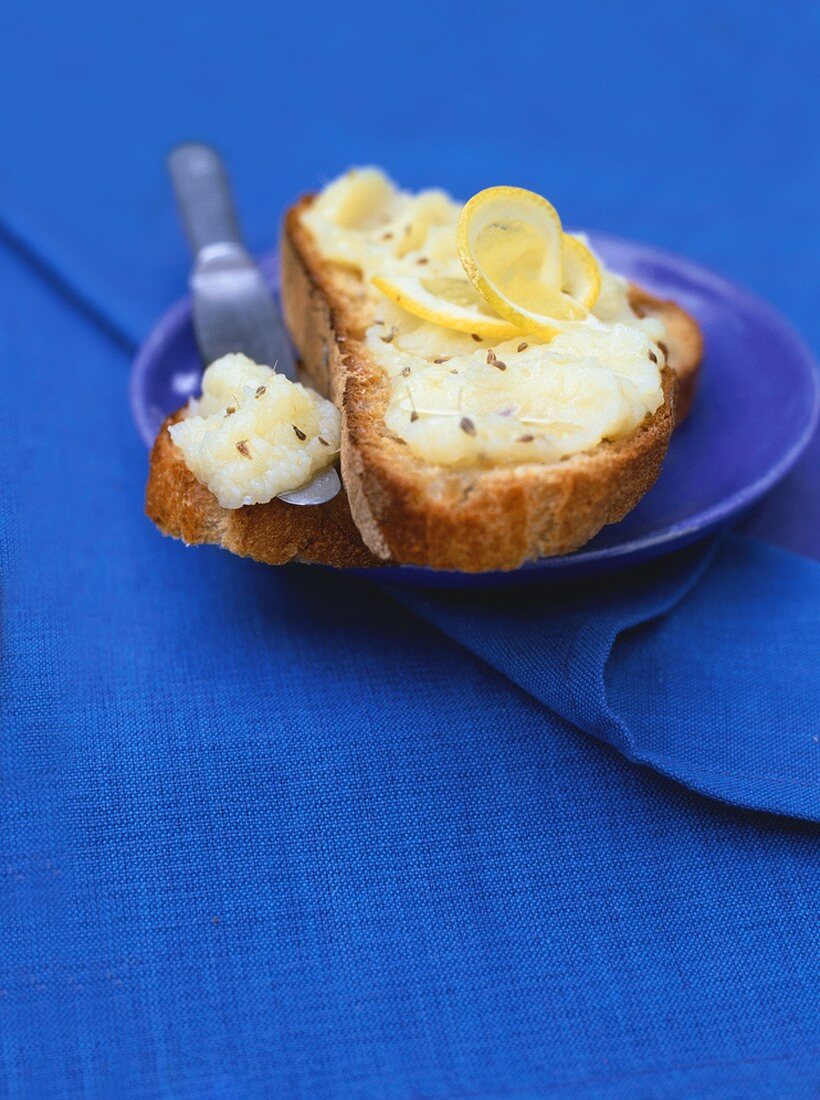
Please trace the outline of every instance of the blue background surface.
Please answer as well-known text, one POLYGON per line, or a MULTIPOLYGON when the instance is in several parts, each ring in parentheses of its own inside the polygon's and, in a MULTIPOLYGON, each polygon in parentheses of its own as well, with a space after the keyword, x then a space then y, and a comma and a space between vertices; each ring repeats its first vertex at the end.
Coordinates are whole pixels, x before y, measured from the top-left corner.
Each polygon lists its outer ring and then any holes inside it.
MULTIPOLYGON (((546 191, 569 221, 651 241, 708 263, 769 297, 820 347, 816 292, 820 251, 820 9, 813 3, 534 4, 418 6, 222 4, 32 5, 6 0, 0 19, 0 96, 11 108, 0 153, 0 361, 8 391, 0 442, 3 606, 3 730, 0 802, 0 1087, 12 1097, 756 1097, 815 1096, 820 1088, 817 825, 731 807, 695 794, 587 736, 504 665, 488 623, 483 645, 441 606, 408 610, 368 584, 298 567, 280 571, 162 540, 141 515, 146 457, 128 416, 126 385, 130 354, 158 312, 183 290, 187 261, 164 177, 163 154, 178 139, 211 139, 229 157, 253 247, 271 247, 280 210, 296 195, 354 162, 381 162, 408 187, 438 183, 461 195, 503 180, 546 191)), ((769 692, 737 636, 758 637, 768 621, 780 703, 798 683, 800 728, 817 758, 817 565, 740 539, 727 544, 678 614, 624 635, 607 670, 613 705, 656 731, 683 653, 703 640, 686 622, 712 622, 690 681, 702 677, 709 719, 747 741, 774 716, 769 692), (708 655, 732 651, 744 698, 721 695, 708 655)), ((748 523, 747 531, 816 560, 820 557, 817 442, 797 470, 748 523)))

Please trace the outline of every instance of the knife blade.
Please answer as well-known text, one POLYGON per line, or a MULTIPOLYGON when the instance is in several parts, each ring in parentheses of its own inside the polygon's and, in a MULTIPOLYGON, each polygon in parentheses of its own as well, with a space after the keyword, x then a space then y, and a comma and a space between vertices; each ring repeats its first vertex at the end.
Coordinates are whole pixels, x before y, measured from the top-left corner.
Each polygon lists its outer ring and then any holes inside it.
MULTIPOLYGON (((229 352, 241 352, 297 382, 298 375, 291 345, 278 309, 262 273, 244 246, 234 208, 227 172, 218 153, 212 147, 198 143, 185 143, 173 149, 168 158, 169 171, 194 261, 189 282, 195 334, 199 351, 206 366, 229 352)), ((337 472, 333 467, 320 473, 307 485, 280 495, 279 499, 298 505, 316 505, 333 498, 342 487, 337 472)))

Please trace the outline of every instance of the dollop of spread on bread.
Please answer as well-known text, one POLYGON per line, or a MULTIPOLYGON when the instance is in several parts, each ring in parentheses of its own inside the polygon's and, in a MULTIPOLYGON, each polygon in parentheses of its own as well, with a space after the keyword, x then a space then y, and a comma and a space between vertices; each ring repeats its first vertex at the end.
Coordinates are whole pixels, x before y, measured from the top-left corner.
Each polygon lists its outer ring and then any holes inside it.
POLYGON ((601 290, 593 306, 582 319, 564 322, 551 340, 523 332, 500 339, 456 329, 407 311, 374 285, 373 278, 405 286, 411 278, 422 285, 425 305, 454 285, 463 286, 464 274, 455 241, 461 206, 441 190, 403 193, 377 168, 352 170, 328 185, 301 215, 324 261, 359 273, 365 297, 365 342, 368 353, 384 369, 392 387, 384 422, 422 460, 444 466, 505 465, 532 462, 554 462, 630 433, 663 403, 662 382, 664 326, 657 318, 636 316, 629 303, 627 281, 601 264, 601 290))
POLYGON ((190 401, 182 419, 168 428, 171 437, 180 450, 189 469, 214 494, 222 507, 230 509, 269 501, 281 493, 301 487, 334 461, 340 446, 340 415, 336 407, 313 391, 240 354, 229 354, 211 364, 203 374, 201 396, 190 401))

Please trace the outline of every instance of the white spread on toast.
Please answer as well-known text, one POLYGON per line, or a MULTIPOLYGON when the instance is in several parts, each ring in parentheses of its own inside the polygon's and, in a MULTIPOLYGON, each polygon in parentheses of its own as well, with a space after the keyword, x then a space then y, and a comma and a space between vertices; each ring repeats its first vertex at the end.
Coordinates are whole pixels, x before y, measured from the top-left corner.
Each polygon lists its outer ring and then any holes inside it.
POLYGON ((601 265, 602 287, 592 311, 580 321, 566 322, 551 340, 524 334, 499 343, 422 320, 398 307, 370 282, 376 276, 423 276, 432 287, 439 280, 465 278, 456 247, 456 228, 461 206, 440 189, 411 194, 401 191, 377 168, 354 169, 329 184, 301 216, 324 260, 360 271, 374 319, 364 335, 368 352, 384 369, 393 383, 385 424, 423 460, 439 465, 500 464, 555 461, 628 434, 663 403, 662 380, 664 325, 655 318, 637 318, 629 305, 626 280, 601 265))
POLYGON ((229 354, 211 364, 203 374, 201 398, 191 400, 181 421, 169 427, 169 433, 192 473, 212 491, 222 507, 230 509, 269 501, 279 494, 300 487, 336 459, 340 443, 340 415, 336 407, 313 391, 240 354, 229 354))

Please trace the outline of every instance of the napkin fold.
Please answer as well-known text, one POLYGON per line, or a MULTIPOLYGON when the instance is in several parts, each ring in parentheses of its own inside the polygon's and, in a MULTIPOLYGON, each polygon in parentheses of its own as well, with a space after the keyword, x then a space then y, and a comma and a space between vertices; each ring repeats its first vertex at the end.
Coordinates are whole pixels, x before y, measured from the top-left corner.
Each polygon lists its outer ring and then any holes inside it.
POLYGON ((746 537, 732 535, 678 553, 631 572, 568 585, 487 592, 429 592, 389 589, 399 602, 436 625, 572 725, 604 741, 632 761, 649 766, 703 794, 745 807, 816 820, 820 815, 820 564, 746 537))

